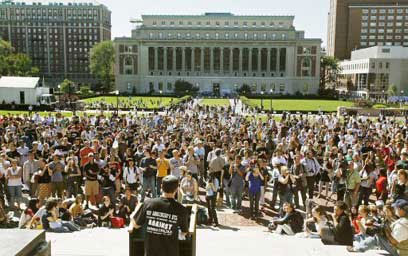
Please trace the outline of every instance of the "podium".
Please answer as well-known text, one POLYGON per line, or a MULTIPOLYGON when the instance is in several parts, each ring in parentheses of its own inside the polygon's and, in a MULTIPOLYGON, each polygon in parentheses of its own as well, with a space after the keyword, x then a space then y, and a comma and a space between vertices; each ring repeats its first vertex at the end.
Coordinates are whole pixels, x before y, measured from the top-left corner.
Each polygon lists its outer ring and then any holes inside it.
POLYGON ((46 243, 45 231, 34 230, 18 229, 2 229, 0 232, 0 256, 9 256, 13 255, 20 256, 51 256, 51 247, 50 242, 46 243))
MULTIPOLYGON (((197 212, 198 206, 195 204, 190 204, 188 205, 183 205, 188 209, 189 215, 189 233, 186 240, 179 240, 179 256, 196 256, 196 226, 197 212)), ((144 226, 138 229, 133 230, 129 235, 129 256, 144 256, 144 242, 146 235, 146 224, 144 226)), ((132 219, 135 213, 139 210, 142 204, 139 204, 136 209, 132 215, 132 219)))

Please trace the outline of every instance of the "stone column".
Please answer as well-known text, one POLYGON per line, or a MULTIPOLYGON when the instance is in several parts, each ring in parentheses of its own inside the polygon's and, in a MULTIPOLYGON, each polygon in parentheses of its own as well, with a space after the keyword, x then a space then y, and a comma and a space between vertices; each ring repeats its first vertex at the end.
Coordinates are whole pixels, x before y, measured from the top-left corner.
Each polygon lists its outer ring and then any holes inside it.
MULTIPOLYGON (((277 59, 276 72, 279 72, 280 70, 280 48, 276 48, 277 50, 277 59)), ((280 76, 279 74, 278 76, 280 76)))
POLYGON ((201 73, 204 73, 204 49, 206 48, 202 47, 201 48, 200 60, 201 64, 201 73))
POLYGON ((214 47, 210 47, 210 73, 213 74, 214 72, 214 47))
POLYGON ((173 50, 173 58, 172 60, 173 64, 173 68, 172 66, 174 73, 176 70, 176 48, 174 45, 173 50))
POLYGON ((220 47, 220 73, 223 74, 224 74, 224 48, 222 47, 220 47))
POLYGON ((241 46, 239 49, 239 73, 242 73, 243 71, 243 49, 241 46))
POLYGON ((167 71, 167 47, 164 47, 163 54, 163 65, 164 65, 163 69, 166 73, 167 71))
POLYGON ((182 47, 181 50, 182 48, 182 67, 181 71, 183 72, 186 71, 186 67, 185 63, 186 65, 185 57, 185 53, 186 47, 182 47))
POLYGON ((194 72, 195 70, 195 64, 194 66, 195 62, 195 48, 193 47, 191 47, 191 71, 194 72))
POLYGON ((258 68, 257 72, 259 72, 260 74, 261 70, 261 66, 262 52, 262 48, 258 48, 258 68))
POLYGON ((249 48, 249 59, 248 68, 248 72, 252 72, 252 48, 249 48))
POLYGON ((229 68, 229 73, 232 74, 233 72, 233 49, 235 48, 229 48, 230 52, 230 57, 229 61, 230 65, 229 68))
POLYGON ((154 47, 154 71, 158 71, 158 47, 154 47))
POLYGON ((267 51, 267 72, 270 72, 271 66, 271 60, 270 62, 271 54, 271 50, 268 46, 267 51))

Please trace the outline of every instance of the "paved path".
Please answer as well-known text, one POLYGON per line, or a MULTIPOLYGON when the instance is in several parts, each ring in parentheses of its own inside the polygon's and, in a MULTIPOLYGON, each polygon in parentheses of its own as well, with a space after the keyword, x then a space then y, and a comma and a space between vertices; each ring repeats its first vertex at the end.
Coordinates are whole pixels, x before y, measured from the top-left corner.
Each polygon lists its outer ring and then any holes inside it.
MULTIPOLYGON (((367 256, 384 255, 382 251, 370 251, 363 254, 355 253, 348 253, 345 247, 337 246, 326 246, 316 239, 304 239, 292 237, 275 235, 268 232, 263 228, 256 227, 237 227, 233 228, 227 227, 215 228, 208 227, 197 229, 197 256, 219 255, 226 256, 270 255, 289 256, 295 255, 306 256, 359 256, 363 255, 367 256)), ((52 241, 52 256, 129 256, 128 234, 126 229, 118 229, 96 228, 69 234, 63 234, 47 233, 47 239, 52 241)))

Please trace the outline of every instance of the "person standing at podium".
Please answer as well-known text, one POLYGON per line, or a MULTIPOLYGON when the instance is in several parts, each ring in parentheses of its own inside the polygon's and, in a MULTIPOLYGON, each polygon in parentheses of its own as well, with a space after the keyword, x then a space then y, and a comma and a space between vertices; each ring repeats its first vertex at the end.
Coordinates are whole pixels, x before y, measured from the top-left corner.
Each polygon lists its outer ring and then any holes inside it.
POLYGON ((186 208, 181 204, 177 202, 174 198, 179 185, 178 178, 172 175, 168 175, 162 179, 162 189, 163 193, 161 197, 148 200, 146 200, 134 217, 130 226, 130 232, 135 228, 137 229, 146 224, 145 252, 145 256, 179 256, 179 245, 178 241, 179 237, 179 228, 181 233, 180 236, 183 237, 188 233, 188 213, 186 208))

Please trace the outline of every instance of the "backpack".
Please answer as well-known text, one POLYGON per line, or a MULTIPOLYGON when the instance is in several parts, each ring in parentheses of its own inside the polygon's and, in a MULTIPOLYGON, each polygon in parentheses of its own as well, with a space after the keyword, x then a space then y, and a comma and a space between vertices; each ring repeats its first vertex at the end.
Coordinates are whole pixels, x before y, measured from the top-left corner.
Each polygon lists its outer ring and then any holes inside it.
POLYGON ((111 220, 111 227, 114 228, 123 228, 125 226, 125 222, 123 218, 119 217, 112 217, 111 220))
POLYGON ((209 223, 208 222, 208 218, 207 209, 203 207, 199 207, 197 211, 197 225, 201 225, 209 223))

